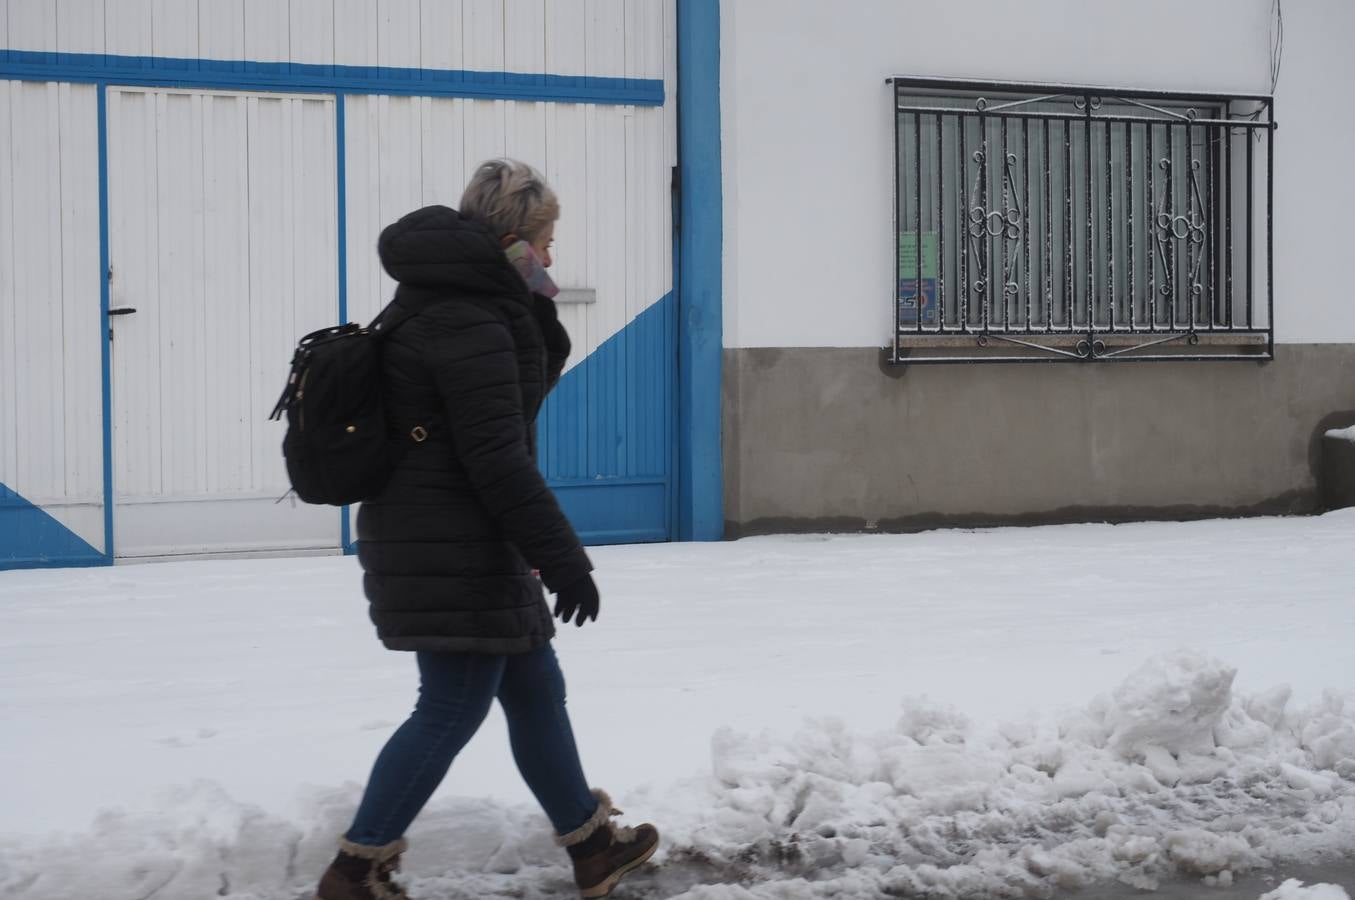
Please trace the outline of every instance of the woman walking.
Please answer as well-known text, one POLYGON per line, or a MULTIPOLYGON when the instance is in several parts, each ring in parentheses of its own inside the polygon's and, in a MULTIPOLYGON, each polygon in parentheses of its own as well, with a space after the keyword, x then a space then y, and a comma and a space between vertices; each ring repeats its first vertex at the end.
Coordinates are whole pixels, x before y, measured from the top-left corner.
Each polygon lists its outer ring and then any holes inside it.
POLYGON ((393 300, 374 325, 401 319, 382 340, 383 393, 389 420, 405 450, 385 491, 359 508, 358 551, 372 620, 386 648, 414 652, 421 677, 416 709, 380 752, 352 825, 318 887, 317 900, 409 900, 392 875, 406 846, 404 834, 497 699, 507 719, 515 762, 571 858, 582 897, 602 897, 657 850, 658 834, 648 823, 632 829, 612 825, 615 809, 605 791, 588 789, 565 708, 565 684, 551 642, 555 628, 541 585, 556 595, 555 616, 581 625, 598 617, 599 601, 588 557, 536 466, 535 418, 562 371, 571 346, 551 299, 557 291, 546 272, 559 202, 536 170, 515 160, 494 160, 480 165, 462 197, 460 212, 436 205, 412 212, 384 230, 377 245, 384 268, 400 284, 393 300))

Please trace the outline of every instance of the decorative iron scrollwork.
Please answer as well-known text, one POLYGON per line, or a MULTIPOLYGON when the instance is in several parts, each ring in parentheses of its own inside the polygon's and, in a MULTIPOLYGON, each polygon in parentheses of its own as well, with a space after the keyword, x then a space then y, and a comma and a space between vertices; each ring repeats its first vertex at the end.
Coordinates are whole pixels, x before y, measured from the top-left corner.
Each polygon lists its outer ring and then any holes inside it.
POLYGON ((1189 165, 1190 175, 1187 187, 1188 208, 1179 213, 1174 210, 1174 201, 1178 185, 1174 182, 1172 161, 1168 156, 1159 159, 1159 166, 1166 175, 1155 216, 1155 241, 1162 266, 1168 277, 1158 289, 1163 297, 1170 297, 1174 290, 1177 252, 1177 245, 1182 242, 1186 243, 1189 294, 1194 298, 1201 297, 1204 288, 1200 280, 1200 274, 1205 256, 1204 247, 1207 223, 1204 214, 1206 206, 1198 176, 1202 165, 1200 160, 1192 158, 1189 165))
MULTIPOLYGON (((987 293, 990 275, 989 254, 989 239, 1003 239, 1014 252, 1024 238, 1023 209, 1016 180, 1016 167, 1020 161, 1016 153, 1007 153, 1004 160, 1000 209, 988 206, 987 187, 989 181, 987 140, 982 147, 973 153, 972 157, 978 167, 969 197, 968 226, 971 253, 976 261, 978 276, 971 285, 971 292, 981 296, 987 293)), ((1019 286, 1013 278, 1018 253, 1010 252, 1006 256, 1002 274, 1002 290, 1005 297, 1018 293, 1019 286)))

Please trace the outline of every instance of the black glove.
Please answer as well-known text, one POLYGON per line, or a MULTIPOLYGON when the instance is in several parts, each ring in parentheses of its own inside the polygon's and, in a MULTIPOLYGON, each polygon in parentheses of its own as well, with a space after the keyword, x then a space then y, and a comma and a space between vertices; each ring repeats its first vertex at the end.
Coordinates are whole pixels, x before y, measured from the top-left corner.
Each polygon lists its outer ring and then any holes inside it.
POLYGON ((586 576, 562 588, 557 595, 554 611, 554 615, 567 623, 575 616, 575 624, 581 627, 588 618, 596 621, 599 612, 600 600, 599 594, 591 575, 586 576))

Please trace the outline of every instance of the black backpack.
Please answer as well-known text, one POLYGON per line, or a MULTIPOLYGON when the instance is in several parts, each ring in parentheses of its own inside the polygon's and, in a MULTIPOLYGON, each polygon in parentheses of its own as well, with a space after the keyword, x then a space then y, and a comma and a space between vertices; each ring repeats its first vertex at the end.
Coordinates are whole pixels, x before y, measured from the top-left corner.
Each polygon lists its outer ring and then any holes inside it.
POLYGON ((381 345, 383 338, 413 316, 414 312, 393 302, 366 328, 354 323, 314 331, 300 340, 293 356, 287 383, 269 419, 278 421, 286 411, 288 425, 282 447, 290 482, 297 495, 305 502, 340 506, 372 498, 382 490, 411 443, 426 440, 428 433, 424 425, 415 425, 404 435, 392 436, 382 400, 381 345))

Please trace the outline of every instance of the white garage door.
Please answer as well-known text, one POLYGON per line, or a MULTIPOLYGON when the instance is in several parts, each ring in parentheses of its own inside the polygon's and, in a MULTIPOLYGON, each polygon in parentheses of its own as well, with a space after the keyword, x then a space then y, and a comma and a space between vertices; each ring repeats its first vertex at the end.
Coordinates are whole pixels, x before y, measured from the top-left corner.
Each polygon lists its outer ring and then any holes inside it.
POLYGON ((339 548, 341 520, 336 510, 282 499, 289 486, 279 451, 283 427, 266 419, 285 379, 292 347, 300 335, 337 321, 336 155, 334 99, 324 97, 109 88, 108 103, 109 237, 111 266, 114 543, 117 557, 339 548))

